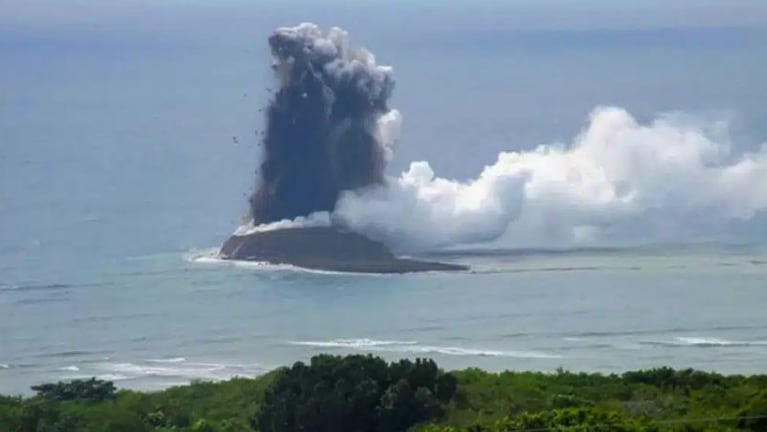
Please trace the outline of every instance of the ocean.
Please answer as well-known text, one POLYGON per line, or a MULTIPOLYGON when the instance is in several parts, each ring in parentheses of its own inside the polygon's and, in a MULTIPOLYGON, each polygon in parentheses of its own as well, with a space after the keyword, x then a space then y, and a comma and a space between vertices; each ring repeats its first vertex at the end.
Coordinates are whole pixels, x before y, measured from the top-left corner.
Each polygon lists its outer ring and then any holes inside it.
MULTIPOLYGON (((765 373, 767 350, 767 248, 764 216, 757 208, 737 238, 716 239, 725 226, 706 220, 705 228, 715 239, 650 238, 634 220, 621 240, 602 245, 529 239, 516 243, 525 226, 491 245, 458 245, 426 257, 470 264, 472 272, 375 276, 309 271, 282 266, 225 262, 216 258, 216 249, 241 222, 258 161, 261 112, 272 86, 264 40, 273 26, 294 24, 313 14, 283 11, 275 17, 232 4, 209 13, 199 5, 184 9, 162 8, 139 30, 109 15, 105 26, 67 25, 59 32, 23 23, 2 29, 0 85, 0 394, 29 393, 31 384, 95 376, 128 388, 156 389, 192 381, 253 375, 321 353, 369 353, 389 358, 432 357, 444 368, 599 371, 607 373, 660 366, 691 367, 728 373, 765 373)), ((394 65, 397 85, 392 103, 404 116, 401 138, 387 172, 396 177, 412 160, 427 160, 439 175, 459 181, 474 177, 502 151, 528 151, 542 144, 571 143, 597 105, 627 108, 642 123, 671 110, 728 121, 733 154, 756 152, 767 138, 765 30, 730 27, 525 30, 484 29, 465 21, 460 29, 400 27, 320 14, 322 20, 349 27, 354 39, 374 50, 380 63, 394 65)), ((659 212, 657 221, 676 218, 682 228, 715 211, 704 206, 704 212, 659 212)))
POLYGON ((3 393, 24 393, 30 384, 56 380, 95 376, 128 388, 155 389, 199 379, 223 379, 234 376, 250 376, 321 353, 370 353, 390 359, 405 357, 432 357, 444 367, 554 371, 560 367, 570 370, 612 372, 661 366, 688 367, 731 373, 763 373, 767 344, 766 290, 767 250, 750 246, 699 246, 673 250, 665 249, 459 252, 439 257, 473 264, 474 270, 465 274, 359 275, 325 273, 285 267, 219 261, 213 251, 182 251, 123 257, 101 264, 98 270, 80 277, 0 286, 0 312, 3 317, 3 339, 0 375, 3 393))

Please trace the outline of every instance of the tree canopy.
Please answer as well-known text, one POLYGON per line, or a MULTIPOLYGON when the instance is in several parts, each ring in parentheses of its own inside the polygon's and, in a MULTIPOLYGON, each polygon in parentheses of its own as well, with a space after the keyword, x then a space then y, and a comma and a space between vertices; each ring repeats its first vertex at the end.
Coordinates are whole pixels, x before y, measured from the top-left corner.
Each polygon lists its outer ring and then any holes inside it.
POLYGON ((197 382, 156 392, 116 391, 113 383, 92 379, 34 386, 35 396, 25 398, 0 396, 0 432, 230 432, 249 431, 272 432, 509 432, 519 431, 598 432, 650 432, 767 431, 767 375, 743 376, 664 368, 607 375, 559 371, 555 373, 513 372, 490 373, 475 368, 445 373, 431 360, 405 360, 389 363, 377 357, 355 355, 346 357, 319 355, 307 363, 300 362, 256 378, 236 378, 223 382, 197 382))
POLYGON ((263 432, 293 432, 297 431, 328 432, 387 432, 404 431, 418 422, 441 417, 457 388, 455 376, 441 372, 433 360, 404 360, 389 364, 378 358, 367 356, 354 356, 342 357, 323 355, 312 359, 309 365, 299 362, 279 374, 272 387, 267 391, 264 403, 257 417, 257 427, 263 432))

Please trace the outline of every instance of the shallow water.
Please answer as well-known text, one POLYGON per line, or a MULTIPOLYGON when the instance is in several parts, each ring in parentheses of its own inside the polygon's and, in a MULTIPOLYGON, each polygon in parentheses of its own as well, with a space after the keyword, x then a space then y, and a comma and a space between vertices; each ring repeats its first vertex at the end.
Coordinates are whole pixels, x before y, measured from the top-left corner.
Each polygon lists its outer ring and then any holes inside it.
POLYGON ((458 252, 439 257, 472 264, 473 271, 459 274, 438 273, 384 276, 336 274, 249 263, 223 262, 214 258, 214 251, 181 252, 117 259, 90 278, 46 284, 0 286, 0 315, 5 317, 0 355, 0 392, 25 392, 30 384, 59 379, 96 376, 133 388, 158 388, 197 379, 220 379, 238 375, 252 375, 320 353, 371 353, 389 358, 429 356, 448 368, 525 369, 551 371, 557 368, 610 372, 666 365, 738 373, 764 373, 764 359, 767 354, 767 294, 763 282, 767 276, 767 253, 756 247, 727 248, 710 246, 694 248, 606 249, 555 251, 458 252))

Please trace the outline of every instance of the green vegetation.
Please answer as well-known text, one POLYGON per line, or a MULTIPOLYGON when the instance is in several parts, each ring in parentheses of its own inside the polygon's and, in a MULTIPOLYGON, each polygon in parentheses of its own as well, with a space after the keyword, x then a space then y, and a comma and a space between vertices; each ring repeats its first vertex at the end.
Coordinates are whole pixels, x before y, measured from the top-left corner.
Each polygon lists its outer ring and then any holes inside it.
POLYGON ((55 401, 91 401, 98 402, 110 400, 114 400, 116 396, 116 389, 114 383, 93 378, 88 380, 78 380, 70 382, 61 382, 54 384, 46 384, 30 387, 40 398, 55 401))
POLYGON ((351 432, 360 431, 395 432, 404 431, 417 423, 442 417, 456 390, 456 380, 452 375, 441 372, 432 360, 402 361, 389 364, 378 358, 367 356, 351 356, 343 358, 324 355, 313 358, 309 366, 299 363, 281 373, 267 391, 264 402, 256 416, 258 429, 265 432, 284 432, 301 431, 324 432, 351 432))
POLYGON ((199 382, 158 392, 116 391, 112 383, 93 379, 35 386, 36 397, 0 397, 0 432, 98 432, 169 431, 226 432, 233 431, 290 432, 486 432, 543 431, 577 432, 606 431, 767 431, 767 376, 727 376, 714 373, 664 368, 613 375, 559 372, 552 374, 525 372, 490 373, 475 369, 445 373, 431 360, 387 362, 371 356, 334 356, 322 355, 255 379, 238 378, 219 383, 199 382))

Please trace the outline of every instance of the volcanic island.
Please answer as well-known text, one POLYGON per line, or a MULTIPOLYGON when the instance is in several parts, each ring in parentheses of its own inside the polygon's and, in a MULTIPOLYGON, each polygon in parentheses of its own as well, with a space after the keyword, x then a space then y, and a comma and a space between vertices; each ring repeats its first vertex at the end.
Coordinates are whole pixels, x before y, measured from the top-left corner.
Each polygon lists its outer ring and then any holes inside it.
MULTIPOLYGON (((278 28, 269 38, 273 69, 279 84, 264 110, 266 123, 261 135, 261 159, 256 190, 250 197, 249 220, 253 227, 263 227, 273 222, 295 220, 317 212, 333 213, 341 193, 374 186, 386 188, 385 169, 391 155, 392 133, 386 130, 384 119, 399 119, 399 112, 389 108, 387 103, 394 86, 391 67, 376 64, 374 56, 368 50, 350 45, 345 32, 336 27, 324 32, 315 25, 303 23, 295 27, 278 28)), ((257 261, 331 271, 369 273, 400 273, 426 271, 455 271, 468 269, 461 265, 424 261, 395 256, 385 244, 339 224, 317 226, 294 226, 234 233, 222 246, 220 256, 225 259, 257 261)))
POLYGON ((342 272, 387 274, 432 271, 456 271, 469 270, 466 266, 455 264, 425 261, 397 257, 382 243, 370 239, 360 234, 333 227, 306 227, 281 229, 231 236, 221 247, 221 257, 225 259, 265 262, 276 264, 286 264, 309 269, 342 272))

